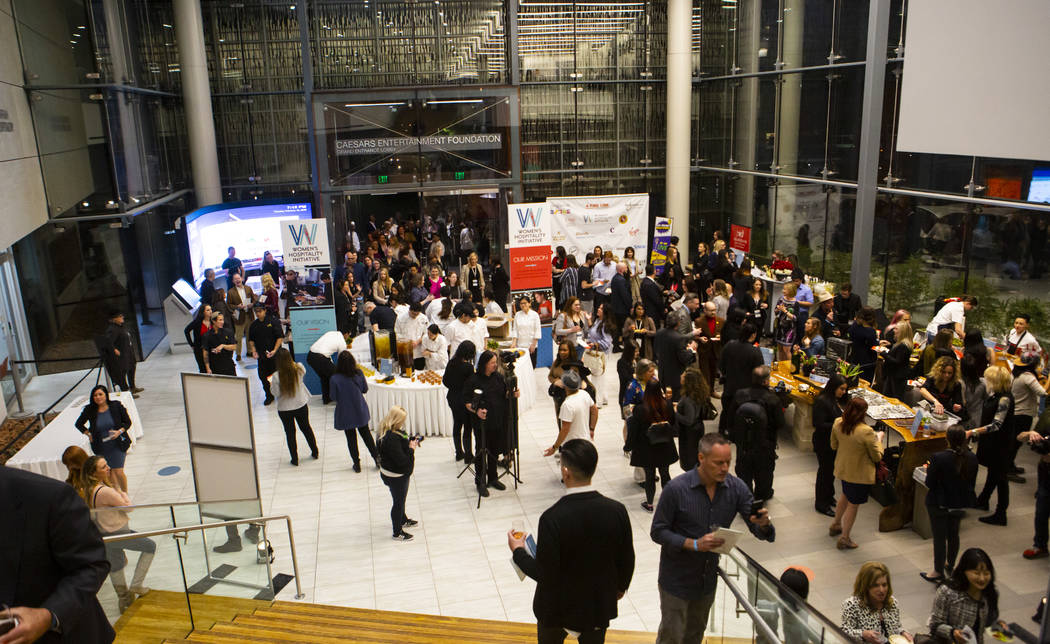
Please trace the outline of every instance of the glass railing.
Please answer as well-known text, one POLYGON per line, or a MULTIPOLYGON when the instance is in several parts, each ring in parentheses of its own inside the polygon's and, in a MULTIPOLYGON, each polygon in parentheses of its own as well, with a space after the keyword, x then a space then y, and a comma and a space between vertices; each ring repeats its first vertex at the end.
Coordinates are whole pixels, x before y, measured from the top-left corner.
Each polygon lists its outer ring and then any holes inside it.
POLYGON ((734 548, 730 554, 721 558, 720 567, 720 585, 724 585, 727 591, 725 601, 735 603, 734 613, 746 624, 744 632, 734 629, 733 637, 742 637, 763 644, 782 642, 789 644, 801 644, 811 642, 847 644, 853 642, 841 629, 743 551, 734 548))
POLYGON ((295 599, 303 598, 291 522, 287 516, 261 516, 259 501, 254 500, 133 506, 92 510, 92 518, 101 530, 111 568, 109 579, 99 591, 98 598, 111 622, 122 628, 121 619, 144 611, 148 619, 136 620, 133 637, 142 641, 161 641, 167 638, 182 638, 194 629, 194 610, 201 611, 199 596, 208 595, 247 599, 272 600, 290 582, 295 582, 295 599))

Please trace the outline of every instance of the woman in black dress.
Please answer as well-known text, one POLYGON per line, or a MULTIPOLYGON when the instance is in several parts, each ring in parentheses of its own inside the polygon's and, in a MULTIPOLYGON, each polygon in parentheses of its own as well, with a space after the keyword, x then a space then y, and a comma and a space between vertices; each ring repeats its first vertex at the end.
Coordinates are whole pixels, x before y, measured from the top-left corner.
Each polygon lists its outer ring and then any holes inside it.
POLYGON ((465 461, 468 465, 473 462, 473 452, 471 444, 472 431, 471 418, 465 407, 466 401, 464 387, 474 372, 473 365, 477 349, 472 341, 467 340, 460 343, 445 370, 442 381, 448 392, 446 398, 452 412, 453 420, 453 440, 456 461, 465 461))
POLYGON ((835 420, 839 418, 848 400, 848 389, 845 379, 836 373, 831 375, 821 392, 815 399, 812 410, 814 431, 812 438, 813 448, 818 460, 815 487, 815 511, 828 516, 834 516, 837 502, 834 496, 834 469, 836 450, 831 448, 830 439, 835 420))
POLYGON ((937 360, 927 377, 925 384, 920 390, 922 397, 932 404, 934 414, 942 414, 947 411, 965 418, 966 414, 963 404, 962 388, 959 377, 958 362, 955 358, 942 357, 937 360))
POLYGON ((504 268, 501 260, 498 256, 491 259, 491 285, 495 301, 506 314, 507 310, 507 304, 510 294, 510 279, 508 273, 504 268))
POLYGON ((934 567, 931 573, 921 572, 919 576, 932 583, 944 583, 946 572, 953 568, 959 548, 959 532, 962 509, 973 506, 976 500, 974 486, 978 468, 978 458, 968 450, 965 430, 957 425, 948 429, 946 436, 949 448, 932 455, 927 470, 926 485, 929 490, 926 500, 934 543, 934 567))
POLYGON ((128 484, 124 469, 126 451, 129 439, 119 439, 121 435, 127 433, 132 423, 126 408, 117 400, 110 400, 107 388, 98 384, 91 391, 89 403, 83 408, 79 418, 74 422, 75 427, 90 439, 92 451, 97 455, 104 457, 112 473, 112 481, 116 489, 127 494, 128 484))
POLYGON ((664 388, 657 380, 650 380, 645 389, 642 403, 635 406, 628 421, 628 443, 632 446, 630 464, 635 467, 642 467, 645 472, 644 486, 646 498, 640 506, 648 512, 654 512, 652 503, 655 493, 655 480, 657 468, 660 474, 661 486, 665 487, 670 481, 669 465, 678 460, 678 455, 673 438, 664 442, 652 442, 650 438, 650 430, 655 424, 665 422, 673 425, 675 418, 671 403, 665 396, 664 388))
POLYGON ((907 381, 911 371, 910 359, 913 346, 912 339, 913 333, 909 322, 899 322, 895 328, 895 336, 897 340, 884 356, 882 386, 881 391, 885 396, 900 399, 907 393, 908 387, 907 381))
POLYGON ((270 274, 275 283, 279 283, 282 272, 281 266, 276 261, 270 251, 265 251, 264 254, 261 266, 261 273, 270 274))
POLYGON ((710 387, 699 368, 690 366, 681 376, 681 396, 675 409, 675 418, 679 436, 680 463, 683 470, 688 471, 698 466, 698 456, 699 442, 704 433, 704 412, 710 399, 710 387))
POLYGON ((484 351, 479 358, 477 368, 465 387, 466 408, 475 418, 478 424, 476 433, 479 437, 477 455, 483 461, 475 464, 475 481, 480 496, 488 496, 487 486, 499 490, 505 490, 506 486, 498 480, 497 463, 498 456, 506 451, 508 446, 507 389, 503 376, 497 371, 498 359, 493 351, 484 351), (482 445, 487 455, 483 458, 482 445), (479 396, 480 400, 474 401, 475 396, 479 396), (481 404, 475 406, 475 401, 481 404))
POLYGON ((206 373, 206 368, 203 359, 202 349, 204 336, 211 330, 211 318, 212 310, 210 304, 204 303, 199 307, 195 316, 184 329, 184 333, 186 340, 192 351, 200 373, 206 373))
POLYGON ((983 376, 989 394, 982 407, 981 426, 968 431, 968 436, 978 436, 977 456, 979 463, 988 469, 986 481, 977 501, 976 509, 988 510, 992 491, 997 490, 998 494, 996 510, 991 515, 979 517, 979 521, 994 525, 1007 525, 1006 513, 1009 503, 1009 483, 1007 477, 1007 466, 1014 436, 1011 430, 1014 425, 1014 399, 1012 393, 1012 376, 1003 366, 988 367, 983 376))

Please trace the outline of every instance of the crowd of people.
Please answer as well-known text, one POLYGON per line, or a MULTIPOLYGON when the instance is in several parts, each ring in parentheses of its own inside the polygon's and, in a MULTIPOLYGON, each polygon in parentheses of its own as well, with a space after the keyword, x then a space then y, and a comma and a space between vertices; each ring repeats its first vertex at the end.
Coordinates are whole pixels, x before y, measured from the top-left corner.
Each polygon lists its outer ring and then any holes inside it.
MULTIPOLYGON (((320 455, 310 423, 304 365, 295 362, 286 327, 289 308, 315 302, 334 306, 337 328, 301 350, 321 380, 322 403, 335 403, 334 426, 346 436, 353 471, 361 472, 360 437, 390 492, 392 539, 411 541, 405 505, 420 437, 407 434, 405 409, 371 410, 364 399, 369 385, 348 346, 355 335, 382 329, 411 344, 413 367, 441 370, 453 421, 453 459, 472 467, 480 496, 507 488, 500 480, 516 458, 517 438, 511 412, 517 394, 504 375, 503 355, 489 348, 486 316, 512 317, 511 340, 536 363, 542 323, 550 322, 555 346, 547 387, 556 412, 544 456, 556 459, 568 494, 540 517, 536 554, 529 554, 522 533, 511 531, 507 541, 521 570, 538 580, 535 603, 539 642, 560 642, 572 631, 584 642, 600 642, 633 575, 634 553, 627 510, 591 487, 598 456, 593 444, 600 414, 616 413, 622 424, 623 450, 641 490, 640 506, 653 515, 650 536, 659 547, 660 643, 701 641, 717 584, 718 527, 729 527, 738 515, 758 540, 776 540, 765 504, 773 496, 779 436, 785 432, 787 399, 773 388, 766 349, 783 361, 825 357, 835 338, 850 339, 848 361, 881 393, 902 399, 926 400, 934 413, 952 412, 963 421, 947 433, 947 448, 929 459, 927 505, 933 529, 933 567, 922 577, 938 585, 929 633, 962 644, 970 628, 980 642, 984 628, 998 623, 992 560, 978 547, 959 552, 963 508, 988 508, 994 491, 997 509, 980 521, 1005 526, 1010 484, 1025 473, 1013 463, 1019 448, 1026 443, 1041 454, 1033 547, 1022 554, 1029 559, 1046 557, 1050 486, 1050 416, 1040 416, 1039 346, 1020 312, 1007 343, 1016 363, 1011 372, 996 363, 979 332, 964 322, 978 301, 969 295, 942 303, 923 335, 914 332, 909 311, 898 310, 884 329, 847 282, 832 292, 810 286, 796 260, 776 253, 773 266, 791 274, 777 301, 721 238, 699 243, 692 263, 684 267, 674 238, 661 271, 636 259, 633 247, 618 251, 595 247, 580 259, 559 246, 552 257, 553 299, 542 292, 510 299, 509 278, 498 257, 480 257, 475 229, 386 220, 380 227, 372 218, 362 234, 352 226, 340 264, 308 284, 267 256, 261 270, 262 293, 254 293, 233 247, 219 277, 210 269, 202 286, 202 304, 185 332, 200 372, 233 376, 241 356, 256 359, 265 406, 275 402, 293 465, 299 465, 297 426, 314 459, 320 455), (615 364, 618 384, 612 413, 604 374, 615 364), (978 496, 974 484, 980 467, 987 468, 986 484, 978 496), (375 412, 383 416, 376 436, 368 427, 375 412), (961 359, 952 348, 953 336, 964 341, 961 359), (911 366, 915 342, 927 345, 911 366), (925 377, 922 386, 911 390, 914 377, 925 377)), ((839 549, 854 549, 858 508, 868 500, 882 465, 884 434, 866 422, 867 402, 850 394, 846 378, 833 372, 813 402, 814 510, 830 518, 829 531, 839 549)), ((69 453, 70 482, 95 514, 102 534, 128 534, 124 445, 130 420, 125 409, 98 386, 76 425, 90 437, 95 455, 69 453)), ((874 643, 904 633, 887 566, 870 561, 858 572, 853 594, 843 602, 842 627, 854 640, 874 643)), ((155 546, 150 539, 127 539, 105 552, 122 610, 141 593, 155 546), (140 553, 130 585, 124 577, 127 550, 140 553)), ((804 600, 809 581, 789 569, 784 584, 804 600)), ((133 370, 124 369, 119 387, 133 388, 133 370)), ((112 347, 122 346, 114 328, 112 347)))

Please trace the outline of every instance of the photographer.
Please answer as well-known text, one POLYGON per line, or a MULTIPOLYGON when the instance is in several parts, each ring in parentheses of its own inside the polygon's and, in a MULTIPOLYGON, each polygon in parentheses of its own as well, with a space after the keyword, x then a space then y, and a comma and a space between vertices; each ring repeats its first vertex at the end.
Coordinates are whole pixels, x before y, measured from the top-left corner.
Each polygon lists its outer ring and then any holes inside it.
POLYGON ((404 424, 408 414, 401 406, 393 406, 380 423, 380 438, 378 444, 379 461, 381 480, 389 488, 392 498, 391 516, 393 531, 393 541, 410 541, 414 536, 402 530, 404 526, 412 527, 418 525, 417 521, 406 517, 405 506, 410 480, 414 467, 414 452, 424 438, 418 436, 410 438, 404 431, 404 424))
MULTIPOLYGON (((475 434, 478 438, 476 454, 480 462, 475 464, 476 484, 479 494, 485 498, 489 495, 487 487, 503 490, 507 487, 497 479, 497 455, 506 451, 508 415, 507 390, 503 376, 497 370, 499 360, 496 354, 491 351, 484 351, 479 358, 476 371, 467 383, 465 390, 466 407, 477 419, 475 434)), ((515 388, 514 397, 520 396, 520 392, 515 388)))

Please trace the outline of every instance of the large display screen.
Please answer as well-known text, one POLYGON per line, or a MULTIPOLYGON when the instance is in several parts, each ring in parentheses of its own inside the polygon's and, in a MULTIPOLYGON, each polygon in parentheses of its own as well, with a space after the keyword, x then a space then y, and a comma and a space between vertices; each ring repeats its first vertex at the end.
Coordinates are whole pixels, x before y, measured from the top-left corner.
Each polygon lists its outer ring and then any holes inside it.
POLYGON ((200 287, 206 269, 213 268, 219 272, 231 246, 235 248, 236 257, 242 261, 245 270, 258 269, 261 265, 264 252, 270 251, 278 262, 282 262, 283 252, 279 221, 290 219, 312 219, 311 203, 277 201, 218 204, 200 209, 186 215, 186 226, 194 285, 200 287))
POLYGON ((1050 167, 1040 167, 1033 170, 1032 176, 1028 193, 1027 200, 1031 202, 1050 203, 1050 167))

